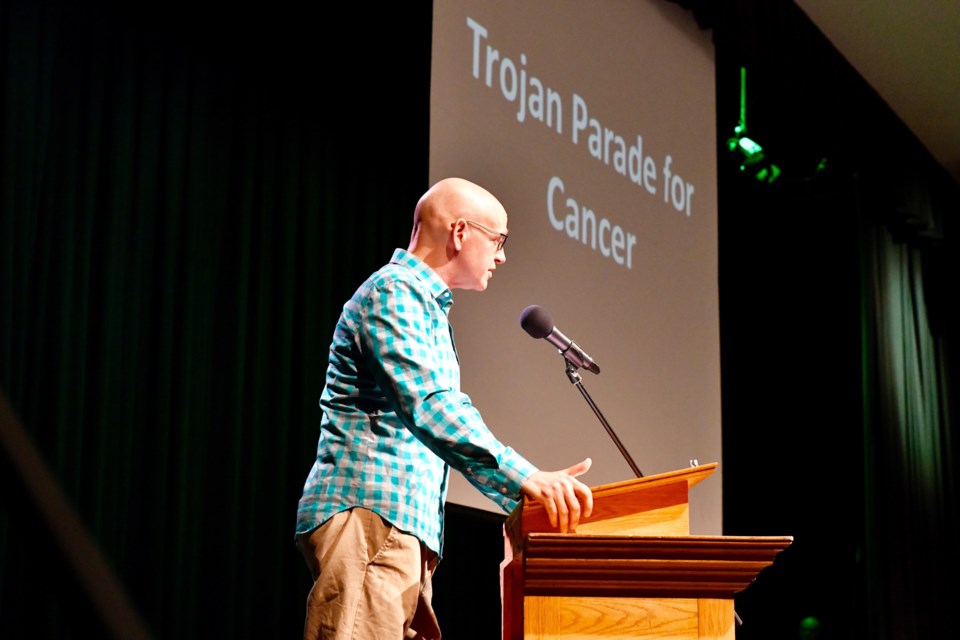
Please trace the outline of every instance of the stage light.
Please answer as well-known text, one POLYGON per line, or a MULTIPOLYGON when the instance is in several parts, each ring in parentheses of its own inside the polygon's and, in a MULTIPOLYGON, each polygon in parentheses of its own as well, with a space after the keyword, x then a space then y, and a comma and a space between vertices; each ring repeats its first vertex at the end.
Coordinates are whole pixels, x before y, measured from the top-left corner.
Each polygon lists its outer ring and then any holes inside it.
POLYGON ((730 137, 727 144, 730 151, 739 153, 741 162, 739 167, 740 171, 753 176, 756 180, 769 183, 774 182, 781 173, 780 168, 769 160, 763 150, 762 146, 747 136, 730 137))
POLYGON ((740 171, 751 175, 760 182, 773 183, 781 174, 780 168, 769 160, 761 145, 746 135, 746 109, 745 86, 746 71, 745 67, 741 67, 741 90, 740 121, 734 129, 734 134, 727 142, 728 149, 738 155, 740 159, 740 171))

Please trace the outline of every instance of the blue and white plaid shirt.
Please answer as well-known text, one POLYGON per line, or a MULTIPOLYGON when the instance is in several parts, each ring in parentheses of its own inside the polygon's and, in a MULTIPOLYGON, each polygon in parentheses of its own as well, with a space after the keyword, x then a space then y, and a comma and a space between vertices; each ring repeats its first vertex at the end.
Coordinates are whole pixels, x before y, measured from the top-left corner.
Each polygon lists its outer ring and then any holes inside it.
POLYGON ((442 527, 450 466, 459 471, 478 489, 508 512, 516 506, 522 482, 537 470, 534 465, 495 438, 468 396, 460 391, 459 363, 447 314, 453 302, 451 291, 432 269, 413 254, 398 248, 389 263, 368 278, 345 305, 333 336, 325 385, 320 401, 323 412, 316 460, 306 480, 298 511, 296 533, 308 532, 340 511, 359 505, 371 509, 399 528, 414 535, 438 554, 442 554, 442 527))

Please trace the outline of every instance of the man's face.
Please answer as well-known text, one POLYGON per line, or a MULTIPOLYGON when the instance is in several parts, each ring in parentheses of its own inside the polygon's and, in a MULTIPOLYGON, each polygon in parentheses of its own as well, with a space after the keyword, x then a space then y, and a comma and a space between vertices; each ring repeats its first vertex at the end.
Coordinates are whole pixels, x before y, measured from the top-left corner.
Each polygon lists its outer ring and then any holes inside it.
POLYGON ((505 214, 496 214, 488 217, 465 218, 465 233, 461 251, 458 257, 460 263, 458 288, 482 291, 486 289, 495 269, 506 260, 503 244, 507 231, 507 219, 505 214))

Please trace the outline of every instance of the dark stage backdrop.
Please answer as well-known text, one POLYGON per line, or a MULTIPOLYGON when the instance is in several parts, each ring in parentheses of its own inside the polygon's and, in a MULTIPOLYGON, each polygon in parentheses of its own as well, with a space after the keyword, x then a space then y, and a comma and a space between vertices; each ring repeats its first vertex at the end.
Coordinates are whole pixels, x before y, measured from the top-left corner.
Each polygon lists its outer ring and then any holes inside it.
MULTIPOLYGON (((295 638, 301 628, 309 576, 292 540, 298 496, 315 451, 326 350, 339 309, 362 279, 408 239, 412 207, 427 185, 430 3, 362 10, 316 4, 212 5, 206 3, 4 2, 0 3, 2 151, 0 249, 0 387, 83 525, 88 529, 148 630, 157 638, 295 638)), ((58 513, 53 523, 43 520, 17 470, 4 455, 0 491, 0 637, 88 637, 103 629, 69 561, 50 532, 69 525, 58 513)))
MULTIPOLYGON (((281 2, 261 6, 0 0, 0 526, 0 638, 299 638, 309 575, 292 542, 296 503, 314 454, 326 348, 340 307, 366 275, 407 242, 413 205, 428 183, 431 2, 355 7, 281 2)), ((927 156, 787 1, 726 3, 711 19, 717 54, 718 220, 724 534, 795 536, 795 543, 736 600, 740 640, 798 637, 796 624, 807 614, 821 619, 825 638, 931 638, 950 627, 947 579, 957 573, 956 412, 950 413, 957 318, 947 303, 956 275, 956 184, 943 184, 927 156), (782 181, 770 186, 744 180, 721 148, 738 115, 739 68, 750 66, 752 132, 784 161, 782 181), (811 174, 822 154, 833 171, 811 174), (824 95, 835 109, 824 120, 824 95)), ((447 555, 437 572, 437 610, 449 639, 499 638, 500 517, 453 504, 447 515, 447 555)))

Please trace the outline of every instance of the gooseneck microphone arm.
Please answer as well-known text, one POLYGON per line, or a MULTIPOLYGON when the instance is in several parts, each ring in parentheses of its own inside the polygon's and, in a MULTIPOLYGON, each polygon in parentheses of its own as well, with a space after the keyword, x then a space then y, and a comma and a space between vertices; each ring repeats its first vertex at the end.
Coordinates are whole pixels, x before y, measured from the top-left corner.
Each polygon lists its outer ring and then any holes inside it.
POLYGON ((574 363, 565 359, 566 365, 566 373, 572 384, 576 386, 605 429, 632 470, 638 478, 643 478, 642 473, 598 407, 594 402, 585 388, 582 383, 581 377, 578 371, 579 367, 574 363))

